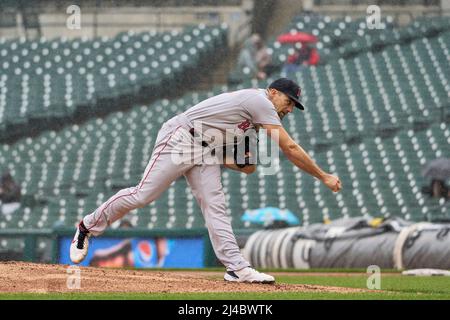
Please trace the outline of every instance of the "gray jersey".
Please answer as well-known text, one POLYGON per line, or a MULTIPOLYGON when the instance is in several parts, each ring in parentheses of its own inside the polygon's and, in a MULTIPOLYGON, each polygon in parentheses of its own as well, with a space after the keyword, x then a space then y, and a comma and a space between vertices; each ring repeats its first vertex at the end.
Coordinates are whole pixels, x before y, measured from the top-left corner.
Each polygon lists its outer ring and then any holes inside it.
POLYGON ((268 98, 265 89, 244 89, 228 93, 224 93, 207 99, 188 109, 184 114, 193 125, 196 130, 201 126, 202 138, 207 142, 216 146, 220 143, 214 143, 214 132, 219 132, 222 134, 223 144, 228 144, 233 143, 235 137, 240 141, 248 129, 254 129, 256 125, 281 125, 280 119, 276 111, 274 106, 268 98))
MULTIPOLYGON (((248 89, 222 94, 204 101, 189 109, 185 112, 167 121, 158 132, 151 158, 138 185, 134 187, 122 189, 102 204, 93 212, 83 218, 83 224, 90 234, 98 236, 111 224, 120 219, 132 210, 139 208, 154 201, 180 177, 184 175, 202 211, 214 251, 219 260, 225 265, 228 271, 239 271, 251 265, 242 255, 232 230, 231 219, 227 214, 226 200, 221 181, 221 165, 211 162, 207 166, 205 160, 213 160, 211 150, 195 142, 195 138, 187 131, 193 126, 195 131, 198 123, 202 123, 202 129, 216 130, 219 135, 243 138, 245 134, 255 131, 250 129, 259 124, 282 125, 274 106, 267 98, 265 90, 257 89, 248 89), (183 161, 174 161, 174 156, 181 155, 183 161)), ((70 249, 71 260, 78 263, 86 257, 87 251, 87 244, 82 248, 78 247, 79 232, 77 231, 70 249)), ((216 143, 207 142, 213 147, 220 145, 216 143)), ((159 213, 166 214, 166 209, 159 213)))

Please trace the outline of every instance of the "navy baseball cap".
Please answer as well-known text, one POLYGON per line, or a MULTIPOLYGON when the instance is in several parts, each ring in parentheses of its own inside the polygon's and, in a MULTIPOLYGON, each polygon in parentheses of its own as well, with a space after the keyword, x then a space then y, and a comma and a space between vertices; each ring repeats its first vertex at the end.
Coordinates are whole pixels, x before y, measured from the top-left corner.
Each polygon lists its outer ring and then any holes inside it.
POLYGON ((299 100, 301 93, 301 88, 293 81, 289 79, 285 78, 279 78, 271 83, 268 88, 272 88, 284 93, 285 94, 293 101, 296 107, 302 110, 304 110, 304 106, 303 105, 299 100))

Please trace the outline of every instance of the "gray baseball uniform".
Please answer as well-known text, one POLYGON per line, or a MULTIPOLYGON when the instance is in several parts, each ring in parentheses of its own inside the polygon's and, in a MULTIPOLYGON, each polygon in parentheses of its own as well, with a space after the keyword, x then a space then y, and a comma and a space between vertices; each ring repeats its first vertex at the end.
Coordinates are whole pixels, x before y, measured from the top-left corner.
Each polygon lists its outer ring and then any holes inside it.
POLYGON ((164 123, 158 134, 151 158, 145 170, 143 177, 137 186, 121 190, 98 208, 91 214, 84 217, 83 221, 88 230, 95 236, 99 235, 112 223, 121 218, 131 210, 145 206, 158 198, 170 185, 177 178, 184 174, 202 211, 216 256, 224 264, 228 271, 239 270, 250 265, 241 254, 231 227, 230 217, 226 213, 225 197, 221 182, 221 168, 219 164, 207 164, 203 162, 205 155, 210 154, 211 149, 232 140, 225 140, 235 137, 242 138, 246 130, 258 124, 282 125, 274 106, 267 97, 265 89, 246 89, 237 91, 218 95, 203 101, 164 123), (209 144, 203 147, 191 132, 192 127, 196 130, 201 127, 201 139, 209 144), (190 161, 173 161, 173 154, 187 154, 190 161), (212 130, 221 133, 223 141, 212 134, 212 130))

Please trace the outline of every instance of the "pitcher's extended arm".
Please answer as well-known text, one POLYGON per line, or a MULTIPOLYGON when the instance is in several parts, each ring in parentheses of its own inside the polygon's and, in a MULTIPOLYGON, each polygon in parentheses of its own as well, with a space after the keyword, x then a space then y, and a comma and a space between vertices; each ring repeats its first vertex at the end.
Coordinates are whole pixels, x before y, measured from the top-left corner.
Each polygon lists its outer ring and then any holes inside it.
POLYGON ((263 125, 263 128, 267 130, 267 134, 273 139, 278 135, 278 143, 280 148, 290 161, 299 168, 323 182, 324 184, 334 192, 340 191, 341 187, 340 179, 336 176, 324 172, 313 160, 302 147, 293 140, 282 126, 272 125, 263 125))

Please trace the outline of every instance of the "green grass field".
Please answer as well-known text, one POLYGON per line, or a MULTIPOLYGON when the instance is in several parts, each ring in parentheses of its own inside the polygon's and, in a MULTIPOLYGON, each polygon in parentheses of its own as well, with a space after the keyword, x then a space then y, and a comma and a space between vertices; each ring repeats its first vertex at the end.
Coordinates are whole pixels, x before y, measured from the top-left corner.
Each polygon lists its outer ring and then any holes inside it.
MULTIPOLYGON (((262 299, 266 300, 319 299, 351 299, 364 300, 368 299, 409 300, 421 299, 426 300, 450 300, 450 277, 419 277, 403 276, 399 274, 390 274, 381 276, 381 290, 374 292, 364 293, 312 293, 308 292, 270 293, 175 293, 168 294, 120 293, 71 293, 59 294, 55 293, 45 294, 19 293, 10 294, 0 293, 0 299, 73 299, 101 300, 105 299, 136 300, 146 299, 157 300, 209 300, 213 299, 236 300, 257 300, 262 299)), ((367 275, 361 274, 342 275, 337 276, 307 275, 283 273, 277 276, 277 283, 292 284, 304 284, 329 286, 366 289, 367 275)))

